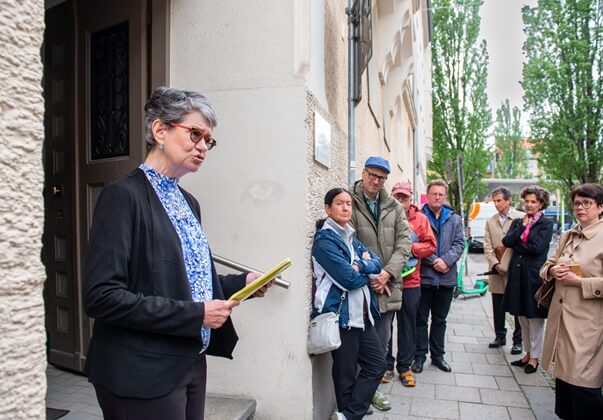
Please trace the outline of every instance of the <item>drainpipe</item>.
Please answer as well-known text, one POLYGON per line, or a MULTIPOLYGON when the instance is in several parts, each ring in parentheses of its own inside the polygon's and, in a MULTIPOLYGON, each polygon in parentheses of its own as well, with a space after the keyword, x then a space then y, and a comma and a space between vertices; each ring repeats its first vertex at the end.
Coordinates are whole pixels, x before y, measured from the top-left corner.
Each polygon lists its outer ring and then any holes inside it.
POLYGON ((356 146, 355 131, 355 106, 354 83, 356 78, 355 71, 355 65, 356 61, 355 52, 355 27, 354 4, 355 0, 348 0, 348 7, 345 9, 348 16, 348 184, 351 189, 356 179, 356 173, 355 150, 356 146))

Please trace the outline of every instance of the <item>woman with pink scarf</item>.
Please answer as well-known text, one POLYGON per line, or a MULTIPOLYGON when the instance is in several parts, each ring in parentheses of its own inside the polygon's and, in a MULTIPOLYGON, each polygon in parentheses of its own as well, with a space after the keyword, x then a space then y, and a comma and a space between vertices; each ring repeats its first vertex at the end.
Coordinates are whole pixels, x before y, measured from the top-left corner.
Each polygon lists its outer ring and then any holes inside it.
POLYGON ((542 283, 539 272, 547 258, 553 231, 553 222, 543 216, 543 210, 549 205, 549 194, 547 190, 537 186, 528 186, 523 189, 520 194, 524 204, 525 216, 520 219, 515 219, 512 223, 502 242, 505 247, 513 249, 513 255, 509 264, 508 280, 503 299, 503 304, 505 311, 518 316, 522 330, 522 337, 526 354, 520 359, 510 363, 514 366, 523 367, 527 374, 536 372, 542 354, 544 337, 544 322, 548 312, 547 308, 537 305, 534 295, 542 283))

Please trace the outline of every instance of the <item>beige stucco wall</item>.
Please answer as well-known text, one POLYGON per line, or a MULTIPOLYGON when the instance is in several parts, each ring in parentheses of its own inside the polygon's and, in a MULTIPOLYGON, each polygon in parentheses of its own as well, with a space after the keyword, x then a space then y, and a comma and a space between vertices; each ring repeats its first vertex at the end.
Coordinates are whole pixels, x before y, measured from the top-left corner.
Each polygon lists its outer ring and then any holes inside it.
MULTIPOLYGON (((293 258, 294 264, 283 276, 292 283, 289 290, 275 289, 263 300, 246 302, 235 310, 234 319, 241 337, 233 361, 211 359, 209 363, 208 391, 217 393, 248 396, 258 401, 256 419, 327 418, 334 406, 330 355, 308 358, 305 348, 311 289, 310 254, 315 220, 324 216, 322 201, 326 190, 336 186, 347 186, 348 145, 347 140, 347 0, 295 0, 287 3, 280 0, 224 1, 219 5, 191 0, 173 0, 171 13, 170 66, 170 85, 190 88, 205 92, 218 111, 219 124, 214 133, 220 144, 210 155, 199 172, 185 177, 182 182, 201 202, 204 224, 214 253, 263 270, 285 257, 293 258), (319 113, 331 126, 331 165, 328 169, 314 160, 314 112, 319 113), (181 30, 188 27, 197 29, 193 31, 181 30)), ((367 73, 363 74, 363 101, 357 106, 356 144, 357 179, 365 159, 371 155, 381 155, 391 160, 393 171, 386 188, 401 178, 412 179, 412 134, 407 106, 400 98, 403 83, 409 79, 413 52, 407 49, 404 62, 390 73, 390 83, 383 85, 377 73, 371 80, 371 104, 369 100, 367 73), (396 128, 396 135, 385 140, 384 120, 396 128), (395 109, 395 123, 389 122, 391 109, 395 109)), ((383 71, 386 53, 378 45, 373 55, 376 71, 383 71)), ((410 2, 402 2, 403 7, 410 7, 410 2)), ((373 33, 379 39, 379 29, 373 33)))
POLYGON ((2 85, 0 92, 0 148, 2 152, 0 160, 0 388, 0 419, 40 419, 45 417, 46 369, 43 291, 44 269, 40 259, 43 218, 42 188, 43 184, 42 153, 44 107, 41 87, 42 67, 40 56, 44 25, 44 4, 38 0, 26 0, 18 2, 2 2, 0 9, 0 78, 2 85))
POLYGON ((234 311, 233 317, 240 339, 233 360, 211 358, 208 363, 208 392, 252 397, 257 401, 256 419, 312 419, 312 365, 305 348, 309 295, 306 196, 306 95, 303 79, 296 76, 294 63, 304 59, 295 55, 300 41, 295 38, 294 23, 299 18, 296 3, 277 0, 202 2, 195 0, 174 0, 172 4, 171 27, 170 82, 172 86, 193 88, 205 93, 217 110, 219 122, 214 134, 220 145, 211 152, 199 172, 185 177, 182 182, 200 201, 205 229, 214 253, 264 271, 287 256, 294 263, 282 276, 292 283, 288 291, 275 286, 265 298, 245 302, 234 311), (192 31, 180 30, 187 27, 196 29, 192 31))

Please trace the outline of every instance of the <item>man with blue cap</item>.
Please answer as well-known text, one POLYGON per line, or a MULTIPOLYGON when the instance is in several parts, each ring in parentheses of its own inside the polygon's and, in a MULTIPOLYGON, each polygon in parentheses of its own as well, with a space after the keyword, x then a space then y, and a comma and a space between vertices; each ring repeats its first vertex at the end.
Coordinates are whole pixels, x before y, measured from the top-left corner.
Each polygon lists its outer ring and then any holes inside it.
MULTIPOLYGON (((366 160, 362 174, 362 179, 356 182, 352 188, 353 202, 352 218, 350 222, 356 231, 357 238, 366 246, 378 255, 383 262, 383 268, 380 274, 371 280, 371 287, 377 295, 381 316, 381 320, 375 320, 375 327, 380 338, 384 354, 387 354, 388 346, 391 335, 391 327, 394 313, 401 309, 402 299, 402 281, 401 272, 409 257, 411 245, 410 232, 404 209, 387 191, 384 187, 387 178, 391 171, 389 162, 381 156, 372 156, 366 160)), ((382 410, 387 410, 391 409, 391 404, 381 392, 377 391, 373 399, 373 407, 382 410)), ((393 372, 387 372, 382 381, 389 382, 393 379, 393 372)))

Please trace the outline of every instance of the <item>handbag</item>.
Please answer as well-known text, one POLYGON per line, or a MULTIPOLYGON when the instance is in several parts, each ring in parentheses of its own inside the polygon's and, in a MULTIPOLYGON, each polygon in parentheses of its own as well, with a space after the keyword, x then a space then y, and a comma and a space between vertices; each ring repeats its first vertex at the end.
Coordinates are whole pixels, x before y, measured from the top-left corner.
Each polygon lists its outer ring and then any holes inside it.
POLYGON ((551 303, 555 288, 555 278, 553 278, 547 282, 543 282, 543 283, 536 292, 534 296, 538 307, 542 306, 543 307, 548 309, 551 303))
POLYGON ((511 248, 506 248, 502 256, 498 265, 498 266, 503 272, 508 273, 510 263, 513 253, 513 249, 511 248))
POLYGON ((338 349, 341 345, 339 318, 346 292, 344 291, 341 296, 339 307, 336 313, 330 312, 323 313, 313 318, 310 322, 307 346, 307 350, 310 355, 316 355, 326 353, 338 349))
MULTIPOLYGON (((547 282, 543 282, 543 283, 536 292, 534 296, 538 307, 542 306, 543 307, 549 309, 555 289, 555 279, 554 277, 547 282)), ((568 243, 569 235, 569 231, 560 239, 558 246, 562 251, 568 243)))

